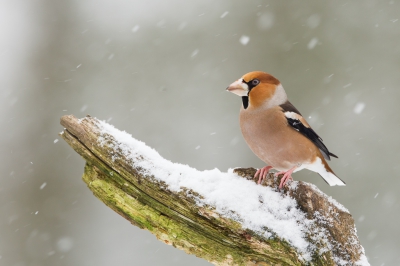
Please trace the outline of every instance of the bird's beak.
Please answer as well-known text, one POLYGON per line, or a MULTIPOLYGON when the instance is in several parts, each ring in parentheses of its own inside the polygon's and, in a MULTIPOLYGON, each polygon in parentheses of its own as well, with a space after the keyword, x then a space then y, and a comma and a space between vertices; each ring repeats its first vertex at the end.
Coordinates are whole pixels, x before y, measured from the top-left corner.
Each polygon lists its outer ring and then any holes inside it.
POLYGON ((235 94, 239 96, 247 96, 248 94, 249 89, 247 84, 244 81, 243 83, 243 79, 242 78, 232 83, 226 90, 235 94))

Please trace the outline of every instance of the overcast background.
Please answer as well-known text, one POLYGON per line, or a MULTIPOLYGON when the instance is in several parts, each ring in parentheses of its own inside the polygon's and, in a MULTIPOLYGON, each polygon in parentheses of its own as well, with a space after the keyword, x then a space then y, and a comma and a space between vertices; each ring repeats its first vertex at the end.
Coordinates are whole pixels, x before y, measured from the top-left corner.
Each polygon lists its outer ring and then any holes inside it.
POLYGON ((360 240, 372 265, 400 265, 399 227, 400 115, 400 1, 253 1, 211 0, 181 1, 93 0, 80 1, 22 0, 2 0, 0 4, 0 157, 0 265, 12 266, 95 265, 209 265, 209 263, 160 242, 148 232, 133 226, 94 197, 81 179, 85 162, 57 135, 63 129, 59 124, 60 117, 69 113, 81 118, 88 114, 107 121, 153 147, 169 160, 190 165, 200 170, 218 168, 224 171, 232 167, 263 167, 263 163, 250 151, 242 138, 238 123, 240 98, 224 91, 228 85, 249 71, 262 70, 271 73, 281 81, 291 101, 304 115, 331 151, 340 157, 329 164, 346 183, 346 187, 330 187, 316 174, 305 170, 295 174, 294 179, 311 182, 346 206, 354 216, 360 240))

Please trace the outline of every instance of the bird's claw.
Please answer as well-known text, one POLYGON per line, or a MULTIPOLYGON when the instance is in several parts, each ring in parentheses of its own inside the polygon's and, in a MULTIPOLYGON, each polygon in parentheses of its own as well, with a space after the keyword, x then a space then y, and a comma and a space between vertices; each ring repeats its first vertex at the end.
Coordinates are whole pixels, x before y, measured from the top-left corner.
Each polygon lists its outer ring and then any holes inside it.
POLYGON ((279 189, 281 189, 286 185, 289 180, 293 181, 293 179, 291 175, 297 167, 298 166, 296 166, 286 171, 282 171, 275 173, 275 177, 277 177, 282 174, 283 174, 283 176, 280 181, 279 189))
POLYGON ((279 189, 282 189, 286 184, 289 180, 292 181, 293 181, 293 177, 292 179, 291 175, 284 175, 281 180, 280 182, 279 189))
POLYGON ((262 168, 257 170, 254 176, 254 178, 258 178, 256 177, 259 176, 258 181, 257 183, 259 184, 263 183, 262 182, 266 177, 269 171, 270 170, 274 167, 271 166, 266 166, 262 168))

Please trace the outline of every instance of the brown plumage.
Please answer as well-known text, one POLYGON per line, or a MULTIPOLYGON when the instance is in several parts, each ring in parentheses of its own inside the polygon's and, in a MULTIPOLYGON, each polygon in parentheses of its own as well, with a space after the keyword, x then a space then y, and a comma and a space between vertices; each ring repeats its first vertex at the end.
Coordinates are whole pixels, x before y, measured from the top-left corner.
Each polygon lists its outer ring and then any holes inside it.
POLYGON ((329 185, 346 185, 343 181, 337 177, 327 163, 326 160, 330 160, 330 156, 337 157, 329 151, 323 143, 321 138, 317 135, 297 109, 288 101, 286 93, 278 79, 267 73, 259 71, 255 71, 246 74, 241 78, 230 85, 227 90, 232 92, 242 97, 243 104, 240 110, 240 125, 242 133, 246 142, 254 153, 263 161, 269 165, 257 171, 256 176, 259 176, 259 183, 264 179, 270 169, 274 168, 284 175, 281 181, 280 188, 290 179, 292 179, 291 174, 305 168, 320 174, 329 185))

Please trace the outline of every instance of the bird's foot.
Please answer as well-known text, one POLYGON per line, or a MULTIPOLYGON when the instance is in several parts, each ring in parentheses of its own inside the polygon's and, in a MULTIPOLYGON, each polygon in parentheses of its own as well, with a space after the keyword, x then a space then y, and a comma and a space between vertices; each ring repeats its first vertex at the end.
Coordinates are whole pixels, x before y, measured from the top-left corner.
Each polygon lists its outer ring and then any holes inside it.
POLYGON ((279 175, 283 174, 283 177, 282 177, 280 182, 279 189, 283 188, 289 180, 293 180, 293 179, 291 175, 293 172, 297 167, 298 166, 296 166, 286 171, 282 171, 275 173, 275 177, 278 177, 279 175))
POLYGON ((274 167, 271 166, 266 166, 262 168, 257 170, 257 171, 254 176, 254 178, 258 178, 256 177, 259 176, 258 182, 256 183, 260 184, 261 184, 261 183, 266 177, 269 171, 270 170, 274 167))

